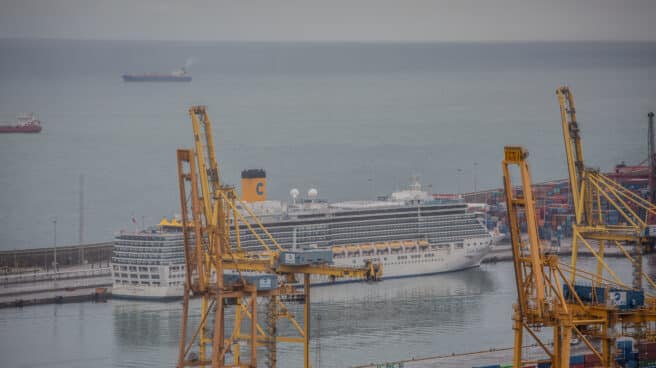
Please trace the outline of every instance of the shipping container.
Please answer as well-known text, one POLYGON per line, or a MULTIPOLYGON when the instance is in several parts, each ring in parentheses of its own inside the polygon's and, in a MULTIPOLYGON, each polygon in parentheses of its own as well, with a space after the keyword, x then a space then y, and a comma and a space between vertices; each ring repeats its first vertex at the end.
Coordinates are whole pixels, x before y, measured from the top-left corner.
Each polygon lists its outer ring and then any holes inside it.
POLYGON ((541 361, 543 362, 538 362, 537 367, 540 368, 550 368, 551 366, 551 361, 541 361))
POLYGON ((618 350, 625 351, 632 351, 633 347, 633 341, 631 340, 622 340, 617 342, 617 346, 618 350))
POLYGON ((613 288, 608 291, 608 305, 617 306, 621 310, 627 310, 639 308, 644 306, 644 291, 629 290, 623 289, 613 288))
POLYGON ((301 265, 324 264, 331 264, 333 261, 332 251, 323 249, 310 249, 312 250, 289 251, 284 251, 280 253, 279 262, 283 265, 294 265, 296 266, 301 265))
POLYGON ((570 366, 576 364, 582 364, 585 362, 584 355, 576 355, 574 356, 570 356, 570 366))
MULTIPOLYGON (((247 284, 254 285, 257 290, 266 291, 276 289, 278 286, 278 277, 275 275, 265 274, 261 274, 253 275, 249 274, 247 275, 243 275, 244 280, 247 284)), ((224 274, 224 284, 229 285, 235 284, 241 282, 241 277, 237 274, 229 273, 231 274, 224 274)))
POLYGON ((600 358, 596 355, 593 353, 588 354, 584 355, 584 360, 586 368, 587 367, 591 367, 595 365, 596 364, 600 364, 601 362, 600 358))
MULTIPOLYGON (((601 287, 594 287, 589 285, 574 284, 574 290, 578 296, 581 301, 585 303, 594 303, 601 304, 605 303, 606 297, 605 288, 601 287)), ((563 292, 565 299, 575 303, 576 299, 570 291, 568 284, 563 284, 563 292)))

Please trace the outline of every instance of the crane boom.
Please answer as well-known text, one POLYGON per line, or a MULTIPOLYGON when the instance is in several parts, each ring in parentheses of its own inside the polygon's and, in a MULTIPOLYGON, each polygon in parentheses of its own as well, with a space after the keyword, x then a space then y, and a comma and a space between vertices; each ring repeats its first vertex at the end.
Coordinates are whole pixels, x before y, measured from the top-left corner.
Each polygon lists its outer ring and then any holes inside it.
POLYGON ((570 188, 575 208, 579 203, 579 190, 582 181, 584 168, 584 163, 582 145, 580 131, 576 117, 576 110, 572 94, 570 88, 566 86, 561 86, 556 92, 559 102, 563 134, 570 182, 570 188))

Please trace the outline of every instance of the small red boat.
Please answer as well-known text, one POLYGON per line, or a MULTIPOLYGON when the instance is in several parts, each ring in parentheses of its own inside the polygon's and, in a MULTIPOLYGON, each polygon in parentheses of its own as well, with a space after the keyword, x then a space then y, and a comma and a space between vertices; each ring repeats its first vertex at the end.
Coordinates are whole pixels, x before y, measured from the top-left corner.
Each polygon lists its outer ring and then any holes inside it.
POLYGON ((42 130, 41 123, 38 119, 35 118, 33 114, 25 114, 17 117, 17 122, 13 125, 0 125, 0 133, 38 133, 42 130))

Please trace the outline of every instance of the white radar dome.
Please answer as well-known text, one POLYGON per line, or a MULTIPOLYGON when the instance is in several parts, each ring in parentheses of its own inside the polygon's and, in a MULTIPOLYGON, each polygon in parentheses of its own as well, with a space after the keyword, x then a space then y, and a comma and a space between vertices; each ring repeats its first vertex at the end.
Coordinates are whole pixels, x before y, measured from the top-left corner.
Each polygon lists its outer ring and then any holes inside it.
POLYGON ((289 193, 292 198, 295 199, 299 196, 300 193, 298 189, 294 188, 292 189, 291 189, 289 193))
POLYGON ((314 188, 312 188, 308 190, 308 198, 313 199, 317 197, 318 195, 318 190, 314 188))

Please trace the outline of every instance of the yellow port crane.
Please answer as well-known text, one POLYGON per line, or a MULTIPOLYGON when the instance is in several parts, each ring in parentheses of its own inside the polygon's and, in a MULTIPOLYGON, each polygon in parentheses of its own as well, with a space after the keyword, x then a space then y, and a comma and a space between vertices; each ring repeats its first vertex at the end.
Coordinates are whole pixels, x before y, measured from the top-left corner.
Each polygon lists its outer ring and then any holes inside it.
MULTIPOLYGON (((645 245, 653 243, 656 228, 649 226, 648 218, 656 214, 656 206, 648 200, 643 198, 622 186, 596 169, 586 167, 583 156, 581 133, 576 116, 576 110, 572 93, 568 86, 561 86, 556 92, 559 101, 564 142, 567 160, 570 188, 576 220, 572 223, 572 255, 571 262, 572 268, 576 269, 579 243, 583 244, 598 260, 596 273, 599 278, 608 267, 604 260, 604 252, 608 243, 614 244, 630 260, 634 267, 633 288, 642 289, 642 281, 645 275, 642 269, 642 255, 645 245), (604 215, 605 209, 611 209, 617 212, 622 222, 621 224, 608 224, 604 215), (634 244, 635 249, 633 258, 625 247, 626 243, 634 244), (598 242, 598 250, 593 249, 589 240, 598 242)), ((570 276, 573 282, 577 276, 575 272, 570 276)))
POLYGON ((633 292, 604 277, 594 287, 592 282, 597 280, 597 274, 578 269, 579 278, 587 279, 591 286, 580 287, 570 280, 569 276, 575 272, 565 263, 561 262, 557 254, 550 252, 550 246, 539 240, 534 198, 531 189, 531 179, 527 161, 528 153, 523 147, 505 147, 502 165, 517 291, 517 302, 514 306, 513 329, 515 334, 513 362, 515 367, 521 367, 525 364, 536 364, 523 359, 523 346, 524 330, 528 333, 544 351, 553 368, 570 367, 570 346, 573 335, 582 340, 595 359, 596 366, 615 367, 615 356, 610 352, 617 331, 627 332, 637 320, 656 321, 656 309, 645 307, 643 302, 629 308, 606 302, 611 299, 608 294, 609 289, 619 294, 633 292), (513 189, 511 171, 513 167, 519 170, 522 184, 520 192, 513 189), (527 241, 521 240, 519 213, 524 212, 527 225, 528 236, 527 241), (547 341, 540 330, 551 328, 551 342, 547 341), (595 345, 594 339, 601 339, 601 348, 595 345))
POLYGON ((560 268, 558 255, 546 253, 540 242, 535 211, 534 201, 531 189, 531 178, 527 161, 528 153, 523 147, 505 147, 502 166, 513 258, 518 300, 514 306, 513 329, 515 333, 513 362, 515 367, 523 367, 522 351, 524 331, 528 332, 544 350, 549 357, 554 368, 569 367, 569 345, 574 324, 574 319, 565 299, 561 283, 568 282, 560 268), (522 186, 522 194, 516 193, 513 188, 510 169, 514 166, 520 171, 522 186), (553 328, 553 349, 539 337, 537 330, 547 327, 553 328), (518 216, 521 211, 525 211, 528 236, 527 243, 522 240, 518 216))
POLYGON ((522 347, 525 330, 543 348, 553 368, 564 368, 570 365, 570 342, 574 335, 583 342, 596 366, 617 367, 615 343, 619 336, 631 337, 637 340, 656 340, 656 296, 645 293, 641 286, 645 279, 654 290, 656 285, 641 267, 641 259, 632 256, 624 245, 628 242, 635 244, 639 255, 641 245, 652 239, 647 217, 656 211, 654 205, 622 187, 596 170, 584 166, 580 131, 577 122, 572 93, 567 87, 560 87, 558 91, 572 196, 575 212, 573 231, 571 263, 563 263, 551 250, 550 245, 541 242, 538 235, 529 168, 527 162, 528 153, 523 147, 505 147, 502 165, 517 291, 517 302, 514 306, 513 327, 515 332, 514 353, 514 367, 533 362, 524 361, 522 347), (606 242, 616 245, 618 252, 635 266, 633 283, 622 280, 604 259, 606 242), (596 260, 595 269, 587 270, 577 260, 579 241, 596 260), (618 212, 624 223, 616 225, 605 224, 604 209, 609 207, 618 212), (520 192, 513 189, 510 171, 513 167, 520 172, 522 184, 520 192), (521 211, 525 214, 528 236, 526 241, 522 240, 519 225, 521 211), (540 331, 545 328, 552 329, 552 342, 547 342, 540 331), (594 241, 599 245, 595 250, 594 241))
POLYGON ((277 367, 277 342, 302 343, 304 351, 304 367, 310 367, 310 275, 321 275, 336 278, 347 277, 374 280, 382 276, 382 266, 370 263, 358 268, 331 266, 323 253, 324 261, 302 262, 303 256, 280 246, 249 207, 238 199, 234 187, 221 184, 210 121, 205 106, 194 106, 189 109, 193 130, 195 149, 177 149, 177 160, 184 240, 184 248, 187 273, 183 303, 181 334, 177 367, 258 367, 257 346, 266 347, 268 367, 277 367), (247 251, 241 248, 240 228, 245 228, 262 246, 262 251, 247 251), (299 300, 304 304, 302 324, 293 314, 283 300, 299 300), (296 332, 296 336, 278 336, 278 324, 283 320, 287 321, 296 332), (191 295, 200 297, 200 318, 189 317, 191 295), (258 321, 258 300, 267 302, 266 321, 264 328, 258 321), (234 309, 231 331, 227 331, 226 311, 232 305, 234 309), (296 287, 297 275, 302 275, 303 288, 296 287), (249 331, 242 331, 242 322, 250 322, 249 331), (250 357, 245 359, 241 350, 249 352, 250 357), (190 351, 196 344, 199 352, 190 351), (193 331, 189 339, 188 331, 193 331))

